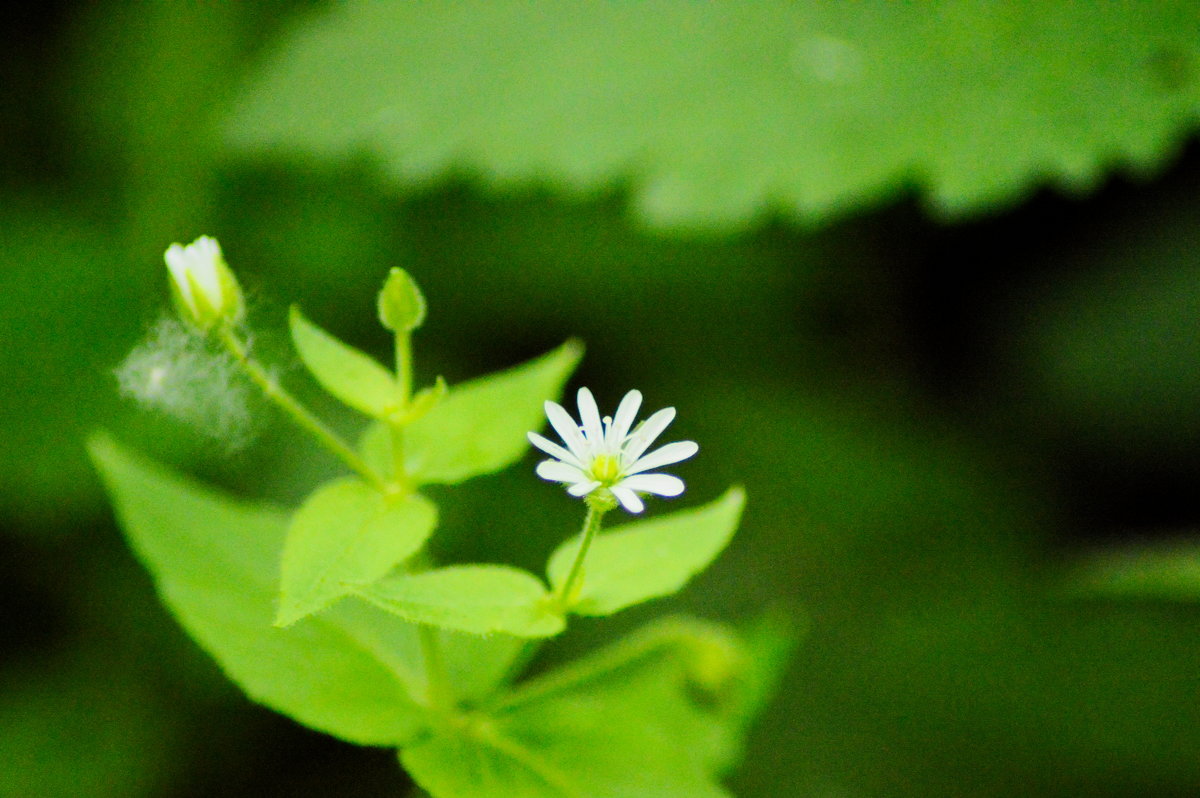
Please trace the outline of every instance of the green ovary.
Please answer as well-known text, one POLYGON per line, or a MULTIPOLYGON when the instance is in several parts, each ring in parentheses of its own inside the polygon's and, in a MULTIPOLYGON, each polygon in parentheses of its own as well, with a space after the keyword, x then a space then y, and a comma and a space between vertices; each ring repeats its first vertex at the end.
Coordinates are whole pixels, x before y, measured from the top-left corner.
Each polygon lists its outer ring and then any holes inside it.
POLYGON ((620 473, 619 460, 611 455, 603 454, 596 457, 591 465, 590 472, 592 478, 607 486, 616 481, 620 473))

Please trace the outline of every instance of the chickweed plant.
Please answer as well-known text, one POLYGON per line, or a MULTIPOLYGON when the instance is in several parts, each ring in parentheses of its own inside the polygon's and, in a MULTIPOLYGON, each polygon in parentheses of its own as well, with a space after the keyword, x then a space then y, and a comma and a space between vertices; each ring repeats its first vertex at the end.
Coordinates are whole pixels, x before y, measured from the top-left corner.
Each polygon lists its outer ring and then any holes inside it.
MULTIPOLYGON (((637 424, 643 395, 631 389, 611 416, 603 416, 590 390, 578 389, 578 420, 556 401, 582 354, 574 340, 530 362, 458 385, 413 386, 413 336, 427 316, 424 296, 406 271, 393 268, 378 295, 377 318, 394 339, 394 362, 389 368, 313 324, 296 307, 290 311, 290 333, 299 358, 321 388, 367 419, 357 441, 346 440, 292 394, 252 350, 241 289, 216 240, 205 236, 190 245, 171 245, 165 256, 174 306, 189 342, 172 350, 195 358, 201 349, 237 369, 268 400, 345 464, 345 474, 315 487, 297 508, 287 509, 226 495, 173 472, 99 432, 89 446, 130 544, 152 575, 163 603, 247 696, 307 726, 356 744, 394 748, 413 781, 434 798, 702 798, 729 795, 720 780, 739 761, 747 728, 774 688, 791 641, 786 624, 771 615, 742 629, 687 617, 666 617, 558 669, 521 679, 543 641, 565 633, 574 616, 602 617, 679 591, 722 552, 738 526, 746 495, 736 486, 709 503, 643 520, 647 497, 678 497, 684 481, 657 470, 692 458, 700 448, 690 440, 653 447, 674 417, 674 408, 659 409, 637 424), (544 577, 504 563, 438 565, 426 547, 438 527, 438 506, 423 492, 428 485, 453 486, 514 464, 531 444, 549 456, 535 471, 581 500, 582 528, 549 553, 544 577), (610 512, 634 519, 606 531, 610 512), (561 444, 537 432, 548 419, 561 444)), ((120 375, 150 389, 172 372, 172 363, 137 350, 120 375)), ((523 524, 499 508, 484 534, 511 534, 523 524)))

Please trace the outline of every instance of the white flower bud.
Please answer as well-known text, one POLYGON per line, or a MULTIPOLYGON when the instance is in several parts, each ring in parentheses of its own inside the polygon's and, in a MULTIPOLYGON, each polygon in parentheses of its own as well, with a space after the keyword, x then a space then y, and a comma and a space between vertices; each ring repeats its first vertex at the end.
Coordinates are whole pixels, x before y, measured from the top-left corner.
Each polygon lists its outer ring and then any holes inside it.
POLYGON ((225 261, 218 242, 209 236, 202 236, 190 245, 172 244, 166 251, 164 258, 171 277, 172 292, 180 315, 199 329, 206 331, 219 322, 237 323, 244 313, 244 302, 240 286, 225 261))

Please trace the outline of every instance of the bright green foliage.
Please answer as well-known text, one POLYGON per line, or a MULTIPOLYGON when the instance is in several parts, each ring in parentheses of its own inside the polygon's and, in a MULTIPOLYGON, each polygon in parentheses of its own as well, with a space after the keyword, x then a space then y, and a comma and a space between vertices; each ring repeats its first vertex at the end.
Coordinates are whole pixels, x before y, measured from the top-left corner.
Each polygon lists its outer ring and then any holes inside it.
POLYGON ((1079 569, 1069 586, 1071 592, 1085 595, 1153 599, 1192 602, 1200 600, 1200 544, 1192 540, 1137 549, 1109 551, 1096 556, 1079 569))
POLYGON ((438 376, 433 385, 420 389, 413 395, 400 419, 403 423, 407 424, 424 416, 445 399, 449 392, 449 388, 443 377, 438 376))
POLYGON ((523 570, 503 565, 465 565, 440 568, 422 573, 400 575, 360 588, 358 595, 410 622, 427 624, 463 632, 478 634, 502 633, 524 637, 542 637, 557 634, 564 629, 564 618, 550 610, 546 588, 538 578, 523 570))
MULTIPOLYGON (((528 447, 526 433, 544 424, 543 402, 558 395, 582 354, 582 345, 575 341, 568 341, 558 348, 538 358, 508 370, 476 379, 450 389, 445 399, 426 415, 405 428, 404 438, 406 466, 412 479, 419 484, 431 483, 454 484, 475 476, 496 471, 517 460, 528 447)), ((367 461, 384 473, 390 472, 391 452, 386 427, 380 424, 373 427, 365 434, 361 447, 367 461)))
POLYGON ((528 639, 504 634, 481 635, 438 629, 438 647, 447 676, 447 681, 453 685, 455 695, 465 702, 476 703, 492 695, 507 681, 516 675, 514 665, 527 647, 534 644, 528 639))
POLYGON ((398 332, 409 332, 421 326, 426 318, 426 303, 424 297, 416 283, 403 269, 392 268, 378 297, 378 313, 381 324, 387 329, 398 332))
POLYGON ((774 209, 808 219, 822 219, 914 184, 943 214, 963 214, 1011 201, 1047 181, 1077 190, 1091 187, 1113 166, 1153 167, 1172 154, 1200 111, 1194 4, 1183 0, 1153 3, 968 3, 952 0, 929 3, 655 2, 626 4, 550 4, 533 14, 517 0, 466 3, 337 5, 291 33, 246 93, 227 130, 234 144, 250 151, 289 149, 340 158, 364 150, 380 155, 394 180, 409 188, 466 168, 491 184, 539 180, 575 192, 630 180, 638 210, 652 224, 687 227, 743 227, 774 209))
POLYGON ((369 625, 372 637, 364 639, 362 618, 346 620, 332 613, 306 620, 286 630, 272 627, 278 588, 278 559, 287 526, 286 514, 275 508, 236 501, 183 478, 125 449, 104 435, 92 438, 89 450, 108 488, 129 541, 153 577, 163 600, 195 640, 219 662, 225 673, 253 699, 314 728, 358 744, 397 745, 413 737, 423 720, 407 691, 404 680, 388 658, 398 656, 387 644, 408 632, 399 620, 375 611, 369 625))
MULTIPOLYGON (((582 585, 570 608, 574 613, 597 616, 609 615, 632 605, 678 592, 690 578, 708 566, 723 550, 736 530, 746 496, 740 488, 731 488, 719 499, 703 507, 624 525, 614 531, 598 535, 587 554, 582 585)), ((558 589, 566 579, 581 542, 577 536, 560 546, 550 558, 547 571, 551 584, 558 589)))
POLYGON ((468 723, 441 729, 433 738, 403 751, 402 760, 419 784, 435 796, 470 796, 478 798, 596 798, 611 796, 638 798, 726 796, 726 792, 716 781, 738 750, 749 675, 745 649, 722 628, 696 622, 671 620, 659 623, 585 659, 523 685, 485 714, 474 715, 468 723))
POLYGON ((388 496, 357 478, 347 477, 330 482, 314 491, 297 511, 289 524, 282 560, 280 602, 276 623, 285 627, 322 608, 359 586, 379 580, 422 548, 436 525, 437 509, 428 499, 416 493, 388 496))
POLYGON ((302 360, 317 381, 331 394, 347 405, 376 418, 384 418, 397 408, 399 398, 396 380, 391 373, 371 357, 339 340, 306 319, 297 307, 292 307, 289 318, 293 342, 302 360))

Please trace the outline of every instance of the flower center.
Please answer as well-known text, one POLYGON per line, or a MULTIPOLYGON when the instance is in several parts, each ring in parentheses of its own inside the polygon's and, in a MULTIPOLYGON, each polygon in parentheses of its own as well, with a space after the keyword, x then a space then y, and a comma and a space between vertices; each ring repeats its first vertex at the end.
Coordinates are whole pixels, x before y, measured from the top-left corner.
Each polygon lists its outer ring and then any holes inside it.
POLYGON ((594 458, 591 465, 590 472, 593 479, 600 482, 605 485, 610 485, 617 480, 620 474, 620 464, 619 460, 616 456, 609 454, 600 454, 594 458))

